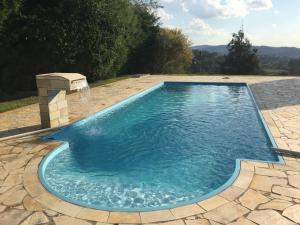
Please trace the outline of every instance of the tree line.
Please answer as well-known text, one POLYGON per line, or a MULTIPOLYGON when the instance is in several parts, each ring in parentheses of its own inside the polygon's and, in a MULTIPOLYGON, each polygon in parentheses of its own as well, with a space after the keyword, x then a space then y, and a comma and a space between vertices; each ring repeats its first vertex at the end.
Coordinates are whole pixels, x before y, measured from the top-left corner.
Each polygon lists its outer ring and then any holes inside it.
POLYGON ((89 82, 119 76, 123 74, 146 73, 158 73, 185 72, 192 59, 192 54, 190 48, 190 43, 180 30, 164 29, 160 27, 160 21, 155 11, 161 6, 154 0, 51 0, 47 1, 41 0, 0 0, 0 93, 13 93, 23 91, 35 90, 35 74, 54 72, 77 72, 86 75, 89 82))
POLYGON ((251 43, 245 36, 243 30, 241 30, 233 34, 233 38, 227 46, 228 54, 226 55, 219 55, 221 54, 205 51, 197 50, 193 50, 193 57, 192 64, 189 70, 190 73, 211 74, 231 74, 240 75, 247 74, 274 75, 300 75, 300 59, 294 58, 281 57, 264 55, 257 55, 257 49, 253 48, 251 43))

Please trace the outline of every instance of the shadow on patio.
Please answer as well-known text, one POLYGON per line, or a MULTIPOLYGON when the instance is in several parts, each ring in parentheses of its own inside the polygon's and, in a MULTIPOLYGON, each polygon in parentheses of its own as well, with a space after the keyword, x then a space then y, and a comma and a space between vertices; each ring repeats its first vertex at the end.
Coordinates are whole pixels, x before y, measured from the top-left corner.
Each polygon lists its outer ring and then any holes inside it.
POLYGON ((32 126, 16 128, 8 130, 0 131, 0 138, 2 138, 14 135, 30 132, 39 130, 40 128, 41 130, 41 125, 35 125, 33 126, 32 126))
POLYGON ((273 109, 287 106, 300 105, 300 76, 299 78, 287 79, 263 82, 252 84, 250 86, 255 98, 258 105, 261 110, 269 110, 273 109))

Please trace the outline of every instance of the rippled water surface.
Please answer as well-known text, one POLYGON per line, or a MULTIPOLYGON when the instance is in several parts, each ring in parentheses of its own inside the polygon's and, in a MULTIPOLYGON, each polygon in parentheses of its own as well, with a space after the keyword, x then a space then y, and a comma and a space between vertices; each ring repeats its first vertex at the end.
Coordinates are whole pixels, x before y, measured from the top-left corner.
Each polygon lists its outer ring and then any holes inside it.
POLYGON ((79 126, 64 130, 54 135, 55 139, 67 141, 70 146, 53 158, 47 166, 44 175, 45 182, 50 189, 73 202, 79 203, 102 209, 121 210, 143 210, 170 207, 198 200, 204 195, 218 188, 230 178, 235 168, 235 159, 240 158, 277 161, 277 155, 270 149, 271 144, 260 121, 246 86, 194 85, 172 83, 164 86, 137 100, 103 116, 99 116, 79 126))

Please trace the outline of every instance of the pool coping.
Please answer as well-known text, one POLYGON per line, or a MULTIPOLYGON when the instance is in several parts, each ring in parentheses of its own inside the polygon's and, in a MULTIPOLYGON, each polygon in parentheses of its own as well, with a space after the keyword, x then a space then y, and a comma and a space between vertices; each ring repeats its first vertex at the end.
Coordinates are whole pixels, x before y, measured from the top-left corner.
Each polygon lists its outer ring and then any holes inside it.
MULTIPOLYGON (((114 221, 108 221, 108 215, 112 214, 131 215, 131 219, 122 221, 122 223, 127 222, 132 224, 132 216, 138 213, 140 217, 139 221, 134 221, 133 223, 157 222, 173 220, 201 213, 207 209, 206 203, 216 198, 221 199, 225 199, 222 194, 232 187, 236 187, 246 191, 252 180, 254 173, 254 165, 263 163, 281 164, 285 162, 279 154, 279 162, 265 161, 258 160, 236 159, 235 171, 229 180, 217 189, 203 196, 196 202, 187 203, 179 205, 173 208, 169 208, 160 210, 134 211, 127 210, 123 211, 108 211, 97 209, 83 207, 58 198, 47 191, 42 184, 37 173, 39 167, 42 163, 41 162, 47 158, 47 156, 36 159, 29 163, 28 168, 25 169, 24 179, 34 181, 34 185, 32 183, 24 185, 27 191, 39 202, 46 205, 51 209, 58 211, 61 210, 68 215, 83 219, 89 219, 87 218, 83 218, 82 214, 73 213, 78 212, 85 211, 85 214, 102 214, 101 219, 95 221, 104 222, 109 222, 114 223, 114 221), (153 219, 142 219, 144 214, 144 216, 153 214, 152 215, 160 214, 164 216, 158 218, 154 217, 153 219), (73 212, 69 212, 66 207, 72 209, 73 212), (184 211, 184 213, 179 213, 180 211, 184 211), (190 208, 191 210, 186 210, 190 208)), ((255 99, 249 86, 247 83, 233 82, 228 83, 226 82, 175 82, 178 83, 186 83, 209 84, 237 85, 240 84, 245 85, 253 102, 260 119, 273 146, 276 147, 276 144, 264 118, 257 105, 255 99)), ((154 86, 129 97, 111 106, 92 115, 91 117, 97 116, 101 113, 111 110, 111 108, 116 108, 120 104, 124 104, 131 100, 135 99, 144 95, 163 85, 164 81, 154 85, 154 86)), ((81 120, 69 125, 70 126, 82 122, 81 120)), ((59 149, 64 144, 60 144, 55 150, 59 149)), ((86 121, 86 117, 82 120, 86 121)))

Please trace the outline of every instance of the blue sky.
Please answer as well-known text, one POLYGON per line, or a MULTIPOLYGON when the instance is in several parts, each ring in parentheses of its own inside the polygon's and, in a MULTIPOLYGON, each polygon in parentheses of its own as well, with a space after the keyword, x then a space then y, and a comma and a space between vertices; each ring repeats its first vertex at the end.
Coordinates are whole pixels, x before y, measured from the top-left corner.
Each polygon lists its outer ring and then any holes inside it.
POLYGON ((161 19, 162 27, 179 28, 189 37, 193 45, 206 44, 226 44, 230 41, 232 33, 238 31, 243 24, 246 35, 254 45, 285 46, 296 47, 300 47, 300 0, 160 0, 160 4, 164 7, 157 12, 161 19))

